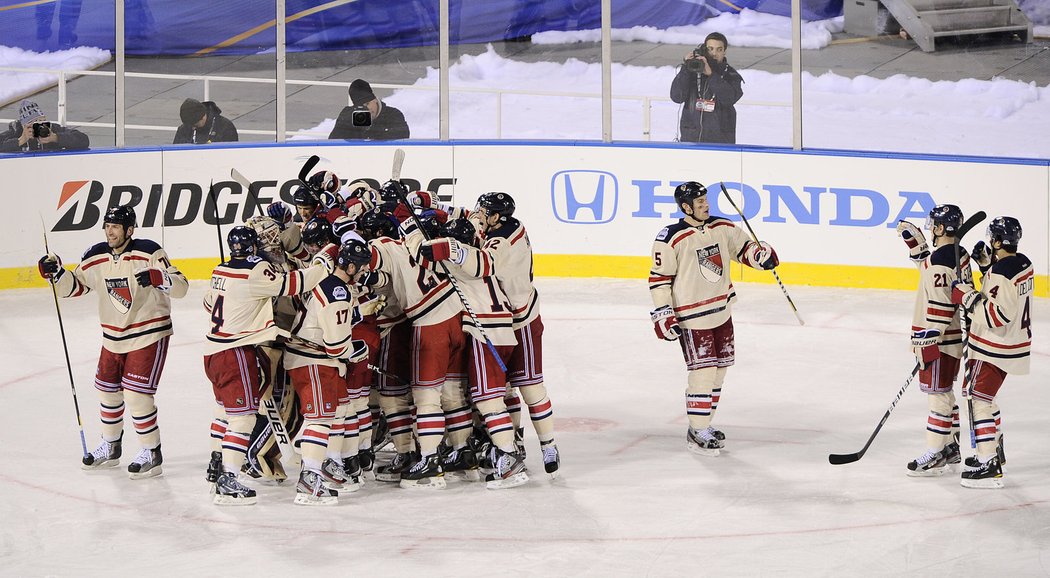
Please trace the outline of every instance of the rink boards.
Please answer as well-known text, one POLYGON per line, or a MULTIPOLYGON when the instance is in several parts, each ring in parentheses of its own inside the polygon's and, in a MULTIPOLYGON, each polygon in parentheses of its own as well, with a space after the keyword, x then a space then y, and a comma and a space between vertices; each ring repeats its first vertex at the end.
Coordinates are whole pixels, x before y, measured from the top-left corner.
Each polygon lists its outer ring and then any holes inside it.
MULTIPOLYGON (((450 143, 413 141, 397 144, 408 153, 402 174, 412 187, 432 190, 456 204, 472 206, 481 192, 500 190, 511 193, 534 246, 536 275, 643 278, 648 274, 650 245, 661 228, 677 219, 672 194, 676 184, 695 179, 708 186, 714 214, 741 221, 718 187, 722 182, 759 237, 775 245, 782 263, 778 270, 785 284, 914 289, 918 277, 894 228, 898 219, 908 219, 921 226, 930 207, 944 203, 958 204, 967 215, 978 210, 1019 218, 1025 230, 1020 249, 1036 264, 1036 295, 1047 297, 1050 161, 829 151, 792 151, 747 147, 720 149, 693 146, 564 142, 465 141, 450 143)), ((8 188, 9 208, 0 215, 8 239, 0 253, 0 288, 42 286, 34 265, 43 251, 42 229, 46 228, 51 249, 71 266, 87 247, 102 240, 101 219, 108 205, 134 203, 140 224, 135 236, 156 239, 190 278, 205 279, 219 258, 216 213, 223 233, 275 199, 291 200, 300 166, 313 153, 322 159, 315 170, 334 170, 344 181, 367 177, 380 183, 389 179, 394 146, 333 142, 112 151, 0 158, 8 188), (229 177, 233 167, 254 182, 250 192, 229 177), (216 202, 207 194, 213 181, 216 202)), ((772 283, 771 274, 733 267, 735 279, 772 283)), ((985 233, 983 224, 963 244, 969 248, 985 233)))

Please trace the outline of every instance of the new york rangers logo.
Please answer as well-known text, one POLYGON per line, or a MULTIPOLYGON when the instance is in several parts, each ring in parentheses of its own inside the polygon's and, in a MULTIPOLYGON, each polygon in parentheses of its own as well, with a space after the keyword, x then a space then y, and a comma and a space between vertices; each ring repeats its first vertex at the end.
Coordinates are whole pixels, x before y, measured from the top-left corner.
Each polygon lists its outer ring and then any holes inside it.
POLYGON ((697 249, 697 256, 701 274, 707 282, 716 283, 721 279, 723 272, 723 263, 718 243, 701 249, 697 249))
POLYGON ((116 278, 114 279, 106 279, 106 286, 110 299, 111 304, 122 314, 127 314, 130 310, 132 303, 132 295, 127 278, 116 278))

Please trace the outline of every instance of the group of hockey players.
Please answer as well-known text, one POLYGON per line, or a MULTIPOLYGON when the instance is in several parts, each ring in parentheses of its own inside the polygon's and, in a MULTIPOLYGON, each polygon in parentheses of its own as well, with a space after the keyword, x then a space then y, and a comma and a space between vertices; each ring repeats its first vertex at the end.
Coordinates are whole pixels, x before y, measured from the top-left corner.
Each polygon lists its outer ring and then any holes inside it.
MULTIPOLYGON (((912 323, 911 343, 916 357, 921 390, 928 394, 927 451, 906 466, 909 476, 939 476, 961 461, 959 438, 959 410, 953 390, 961 365, 964 371, 963 395, 968 399, 971 443, 977 455, 966 458, 960 484, 972 488, 1001 488, 1005 461, 999 409, 994 400, 1007 374, 1028 374, 1031 339, 1031 303, 1034 273, 1031 261, 1017 250, 1022 232, 1018 219, 1007 216, 995 217, 987 227, 987 239, 977 243, 970 254, 959 246, 959 233, 965 221, 961 209, 946 203, 930 210, 925 229, 932 235, 932 251, 920 228, 904 220, 896 227, 921 275, 912 323), (980 290, 974 289, 970 261, 976 261, 982 275, 980 290)), ((775 268, 779 262, 776 252, 768 244, 750 238, 729 220, 711 215, 706 188, 698 182, 686 182, 675 188, 674 199, 684 218, 660 230, 653 244, 649 287, 654 306, 651 316, 657 337, 680 343, 687 370, 686 410, 689 423, 685 443, 690 452, 715 457, 725 445, 725 434, 711 425, 721 395, 726 369, 733 364, 735 351, 731 307, 737 296, 729 275, 729 259, 763 271, 775 268)))
MULTIPOLYGON (((257 495, 245 478, 284 481, 281 451, 294 452, 301 465, 294 503, 308 505, 335 505, 339 493, 360 490, 367 475, 409 489, 442 489, 450 477, 483 482, 491 489, 513 488, 529 481, 520 415, 523 401, 539 440, 545 473, 556 477, 560 461, 542 367, 542 323, 532 276, 532 248, 523 224, 513 216, 516 202, 506 192, 483 193, 473 209, 444 205, 432 191, 408 191, 399 181, 389 181, 377 191, 361 181, 345 185, 332 171, 320 171, 304 182, 293 194, 294 208, 279 201, 227 233, 228 258, 214 269, 203 303, 210 317, 203 368, 212 385, 217 408, 211 425, 212 453, 205 473, 219 505, 255 504, 257 495), (377 463, 375 450, 386 442, 395 450, 389 463, 377 463)), ((101 399, 102 442, 83 458, 83 469, 117 467, 121 456, 124 406, 129 406, 142 449, 127 469, 133 479, 161 475, 163 461, 154 399, 172 332, 170 297, 184 297, 189 284, 156 242, 132 238, 137 222, 132 206, 110 207, 104 218, 106 241, 90 248, 74 271, 65 270, 58 255, 46 254, 38 262, 39 274, 53 283, 60 297, 77 297, 96 290, 104 341, 95 381, 101 399)))

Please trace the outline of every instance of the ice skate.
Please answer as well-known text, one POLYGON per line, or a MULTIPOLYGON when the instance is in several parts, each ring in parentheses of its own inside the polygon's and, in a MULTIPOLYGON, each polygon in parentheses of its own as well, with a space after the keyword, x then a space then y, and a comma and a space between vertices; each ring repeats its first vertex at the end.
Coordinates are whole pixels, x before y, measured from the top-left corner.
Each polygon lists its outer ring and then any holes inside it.
POLYGON ((556 444, 552 441, 545 443, 541 443, 541 449, 544 466, 546 472, 552 480, 557 477, 560 464, 560 456, 556 444))
POLYGON ((722 442, 709 433, 707 429, 698 431, 690 427, 687 431, 687 449, 695 454, 710 457, 717 457, 720 453, 720 449, 724 447, 722 442))
POLYGON ((944 451, 946 462, 948 465, 959 464, 961 461, 960 447, 958 443, 953 441, 945 446, 944 451))
POLYGON ((483 428, 475 427, 467 441, 469 450, 474 451, 479 467, 480 474, 486 476, 493 473, 493 466, 490 459, 492 445, 487 433, 483 428))
POLYGON ((960 482, 963 487, 981 489, 1000 489, 1004 487, 1003 476, 1001 465, 997 456, 993 456, 987 462, 983 463, 978 462, 977 467, 962 473, 960 482))
POLYGON ((367 472, 374 471, 375 453, 372 448, 366 448, 364 449, 360 449, 357 455, 357 458, 360 465, 360 469, 367 472))
POLYGON ((346 475, 346 480, 343 485, 341 491, 345 493, 351 493, 360 490, 363 486, 363 470, 360 464, 360 454, 343 459, 343 470, 346 475))
POLYGON ((91 453, 83 457, 82 464, 82 469, 87 470, 97 470, 119 466, 119 460, 122 454, 121 444, 121 440, 110 442, 103 440, 97 448, 91 453))
POLYGON ((143 448, 128 467, 128 470, 130 479, 141 479, 159 476, 163 473, 161 465, 163 461, 160 444, 156 448, 150 449, 143 448))
POLYGON ((529 480, 523 461, 514 453, 508 453, 496 447, 492 447, 489 458, 493 465, 493 473, 486 476, 486 488, 491 489, 504 489, 516 487, 524 484, 529 480))
POLYGON ((375 476, 377 481, 396 483, 400 481, 402 472, 412 461, 412 453, 397 453, 389 464, 376 467, 375 472, 375 476))
POLYGON ((252 505, 257 502, 256 491, 246 486, 239 481, 235 472, 226 471, 219 476, 216 482, 213 503, 217 505, 252 505))
POLYGON ((342 464, 331 458, 328 458, 323 461, 319 472, 324 482, 330 489, 341 490, 348 479, 348 475, 344 470, 342 464))
POLYGON ((524 428, 515 428, 514 440, 516 452, 522 460, 526 460, 526 448, 524 440, 524 428))
POLYGON ((402 471, 400 477, 400 487, 406 489, 416 489, 435 490, 444 489, 447 485, 436 453, 420 458, 408 468, 402 471))
POLYGON ((480 481, 481 478, 476 456, 473 451, 466 447, 456 449, 449 449, 441 454, 440 460, 442 469, 447 476, 465 481, 480 481))
POLYGON ((206 471, 206 480, 210 483, 214 484, 223 471, 222 460, 222 455, 220 451, 212 451, 206 471))
POLYGON ((725 433, 717 429, 712 426, 708 426, 706 430, 711 436, 720 442, 724 442, 726 438, 725 433))
POLYGON ((298 483, 296 488, 297 492, 294 501, 295 504, 308 506, 332 506, 338 504, 338 492, 326 486, 325 479, 321 473, 311 470, 303 470, 300 475, 298 483))
POLYGON ((938 451, 927 450, 923 455, 907 464, 908 471, 907 475, 913 477, 930 477, 943 475, 949 468, 944 450, 938 451))

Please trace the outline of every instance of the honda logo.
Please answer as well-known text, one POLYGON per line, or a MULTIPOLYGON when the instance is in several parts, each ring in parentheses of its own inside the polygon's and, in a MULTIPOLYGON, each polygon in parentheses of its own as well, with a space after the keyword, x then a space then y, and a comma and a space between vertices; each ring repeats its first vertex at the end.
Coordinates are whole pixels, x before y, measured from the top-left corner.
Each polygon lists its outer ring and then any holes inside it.
POLYGON ((613 173, 591 170, 569 170, 556 172, 552 178, 551 185, 552 207, 556 218, 562 222, 576 224, 598 224, 611 222, 616 215, 618 200, 618 181, 613 173))

